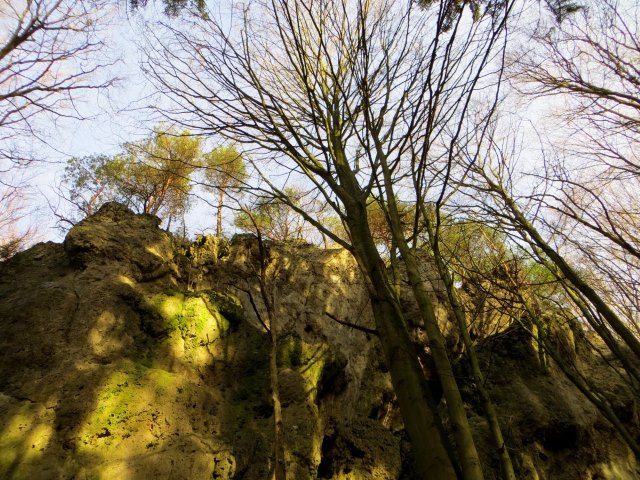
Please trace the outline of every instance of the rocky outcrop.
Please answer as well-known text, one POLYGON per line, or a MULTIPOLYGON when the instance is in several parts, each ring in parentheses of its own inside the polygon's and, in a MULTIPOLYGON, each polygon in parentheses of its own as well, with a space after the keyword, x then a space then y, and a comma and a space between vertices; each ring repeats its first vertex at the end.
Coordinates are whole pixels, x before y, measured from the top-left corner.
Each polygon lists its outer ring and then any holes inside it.
MULTIPOLYGON (((136 215, 118 204, 107 204, 95 215, 74 226, 63 244, 42 243, 0 265, 0 477, 11 479, 269 479, 273 432, 273 422, 269 383, 269 337, 263 325, 267 314, 258 287, 258 252, 256 238, 240 235, 229 242, 204 236, 191 245, 181 245, 160 228, 154 216, 136 215)), ((368 298, 355 263, 346 251, 321 249, 311 245, 269 243, 265 282, 276 309, 275 326, 278 333, 278 362, 285 431, 287 468, 290 479, 411 479, 411 461, 395 400, 373 329, 368 298), (364 331, 348 327, 344 322, 364 327, 364 331)), ((603 418, 557 371, 541 369, 531 342, 514 328, 482 341, 481 357, 522 479, 636 478, 636 462, 603 418)), ((500 478, 478 401, 462 364, 458 365, 459 378, 489 478, 500 478)), ((636 423, 634 400, 612 376, 610 386, 620 390, 618 409, 632 425, 636 423)), ((609 366, 583 356, 593 374, 607 377, 609 366)))
MULTIPOLYGON (((0 478, 155 478, 178 479, 268 478, 273 427, 269 388, 268 337, 257 318, 263 308, 256 288, 254 238, 238 237, 231 245, 205 239, 187 248, 177 245, 170 235, 159 229, 156 217, 135 215, 118 204, 108 204, 95 215, 76 225, 62 244, 40 244, 1 266, 0 301, 0 478)), ((324 437, 340 438, 356 435, 366 424, 381 425, 367 418, 366 406, 377 401, 360 399, 364 372, 369 362, 372 339, 330 320, 326 313, 364 324, 371 322, 366 299, 354 262, 342 251, 324 251, 308 246, 271 245, 270 294, 276 299, 280 337, 280 373, 287 443, 287 464, 293 478, 314 478, 321 462, 324 437)), ((361 463, 349 469, 360 478, 397 478, 400 473, 399 437, 380 425, 372 438, 353 440, 363 445, 361 463)), ((382 395, 390 388, 385 382, 375 391, 364 389, 369 396, 382 395)), ((336 459, 330 471, 339 475, 342 465, 336 459)))

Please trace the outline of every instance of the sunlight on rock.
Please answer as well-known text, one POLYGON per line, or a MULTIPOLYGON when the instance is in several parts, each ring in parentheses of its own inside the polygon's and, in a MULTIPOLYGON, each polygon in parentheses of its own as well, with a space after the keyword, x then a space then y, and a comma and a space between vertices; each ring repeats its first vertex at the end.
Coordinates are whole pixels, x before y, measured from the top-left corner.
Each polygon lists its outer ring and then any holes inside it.
POLYGON ((116 352, 123 347, 123 342, 118 336, 113 334, 113 330, 118 326, 119 321, 113 313, 109 311, 104 311, 99 315, 89 333, 88 338, 89 343, 92 347, 95 353, 99 355, 103 355, 116 352))
MULTIPOLYGON (((0 367, 0 477, 15 480, 50 479, 199 480, 243 478, 257 480, 271 477, 275 409, 271 389, 272 336, 255 312, 267 317, 256 273, 257 240, 249 236, 227 243, 222 255, 217 241, 194 249, 174 242, 150 216, 139 216, 114 205, 74 229, 66 246, 48 246, 51 262, 43 268, 40 257, 28 254, 7 266, 11 282, 0 283, 0 345, 4 360, 0 367), (39 294, 23 296, 14 284, 23 285, 22 291, 39 294)), ((269 244, 269 282, 266 293, 274 297, 278 384, 284 434, 284 457, 289 479, 395 480, 412 476, 410 453, 390 375, 377 337, 366 285, 353 258, 344 250, 275 242, 269 244)), ((569 478, 576 469, 604 480, 633 480, 637 461, 602 418, 556 370, 541 371, 530 337, 513 328, 482 339, 487 346, 480 361, 491 366, 492 393, 506 422, 521 478, 536 479, 569 478), (578 453, 575 461, 566 460, 570 448, 578 453)), ((593 362, 579 336, 556 329, 546 333, 616 392, 616 408, 633 422, 636 414, 634 400, 612 379, 610 367, 593 362)), ((467 409, 484 459, 495 460, 486 424, 465 371, 460 371, 467 409)), ((400 291, 403 309, 412 307, 400 291)), ((447 310, 438 303, 437 312, 445 318, 447 310)))
POLYGON ((160 259, 163 259, 163 261, 165 257, 159 251, 157 246, 147 246, 145 250, 153 255, 154 255, 160 259))
POLYGON ((136 286, 136 282, 133 279, 126 275, 118 275, 117 278, 120 282, 129 286, 134 287, 136 286))
POLYGON ((0 472, 8 470, 13 465, 32 462, 41 456, 47 447, 53 433, 53 412, 49 411, 43 407, 29 403, 23 403, 4 425, 0 423, 0 472))
POLYGON ((216 305, 206 293, 196 293, 188 295, 178 292, 172 293, 160 293, 146 296, 143 301, 144 308, 153 312, 158 316, 152 323, 148 323, 146 327, 159 334, 165 332, 169 334, 170 342, 169 349, 176 358, 185 358, 196 365, 203 366, 221 353, 216 352, 216 342, 229 330, 230 322, 218 310, 216 305))

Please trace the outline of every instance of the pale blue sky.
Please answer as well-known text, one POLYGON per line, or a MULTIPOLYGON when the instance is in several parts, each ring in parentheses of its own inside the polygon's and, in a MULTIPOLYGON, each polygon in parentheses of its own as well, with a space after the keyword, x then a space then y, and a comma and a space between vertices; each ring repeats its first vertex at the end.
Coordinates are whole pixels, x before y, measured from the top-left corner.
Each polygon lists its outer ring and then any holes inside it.
MULTIPOLYGON (((34 184, 41 193, 31 197, 41 205, 38 221, 41 238, 61 240, 61 232, 55 228, 55 220, 50 212, 43 195, 53 204, 57 201, 54 187, 60 178, 65 160, 71 156, 80 156, 103 153, 110 154, 116 153, 123 142, 139 140, 149 133, 156 123, 144 107, 159 100, 148 96, 154 91, 140 71, 141 52, 137 45, 144 42, 142 21, 159 19, 159 5, 149 1, 149 5, 144 11, 133 14, 122 11, 111 11, 111 25, 104 33, 105 49, 104 54, 105 62, 117 61, 108 73, 121 78, 118 84, 105 91, 93 91, 86 93, 78 104, 80 110, 87 118, 83 120, 65 120, 49 126, 49 148, 40 147, 42 156, 48 161, 40 170, 34 184)), ((188 219, 191 235, 214 227, 214 209, 198 201, 191 212, 188 219)), ((546 115, 550 108, 548 102, 538 102, 533 108, 527 103, 519 105, 521 115, 538 117, 546 115)), ((229 221, 226 228, 232 229, 229 221)), ((529 147, 536 142, 528 142, 529 147)))
MULTIPOLYGON (((157 123, 147 106, 157 104, 158 99, 150 96, 153 90, 140 70, 141 53, 138 44, 142 43, 143 21, 157 18, 159 5, 150 3, 146 10, 134 14, 121 11, 110 11, 110 27, 104 31, 105 48, 103 52, 105 63, 116 62, 104 73, 120 78, 115 85, 105 90, 84 92, 75 106, 85 118, 80 120, 74 119, 58 119, 52 122, 41 119, 48 145, 33 146, 38 152, 38 158, 46 161, 38 166, 31 182, 34 188, 30 198, 39 208, 36 221, 40 240, 61 241, 63 234, 55 225, 55 220, 47 203, 54 204, 58 202, 55 188, 59 183, 65 161, 72 156, 83 156, 95 154, 114 154, 118 152, 122 143, 139 140, 145 137, 157 123)), ((215 227, 213 208, 194 201, 194 207, 188 216, 189 230, 193 235, 215 227)))

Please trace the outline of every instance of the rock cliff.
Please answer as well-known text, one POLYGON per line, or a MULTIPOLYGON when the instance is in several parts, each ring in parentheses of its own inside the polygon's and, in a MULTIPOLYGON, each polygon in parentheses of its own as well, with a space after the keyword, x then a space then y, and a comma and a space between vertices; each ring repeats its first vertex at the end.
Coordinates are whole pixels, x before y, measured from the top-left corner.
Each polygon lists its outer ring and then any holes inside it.
MULTIPOLYGON (((273 432, 273 411, 269 389, 269 337, 263 325, 266 312, 259 293, 257 241, 252 236, 239 236, 228 242, 204 236, 191 245, 181 245, 159 227, 155 216, 135 215, 118 204, 107 204, 95 215, 74 226, 62 244, 41 243, 0 265, 0 477, 11 479, 269 479, 273 432)), ((275 306, 280 386, 285 430, 287 471, 291 479, 412 479, 409 450, 372 323, 367 295, 354 261, 345 251, 320 249, 312 245, 268 243, 267 290, 275 306)), ((638 476, 636 460, 593 406, 555 368, 541 369, 533 344, 515 327, 508 327, 483 340, 480 353, 521 479, 630 479, 638 476)), ((618 413, 634 427, 637 423, 635 402, 602 359, 592 358, 587 348, 572 338, 567 348, 618 393, 618 413)), ((486 468, 486 478, 499 478, 499 464, 489 446, 488 430, 462 362, 456 368, 486 468)))

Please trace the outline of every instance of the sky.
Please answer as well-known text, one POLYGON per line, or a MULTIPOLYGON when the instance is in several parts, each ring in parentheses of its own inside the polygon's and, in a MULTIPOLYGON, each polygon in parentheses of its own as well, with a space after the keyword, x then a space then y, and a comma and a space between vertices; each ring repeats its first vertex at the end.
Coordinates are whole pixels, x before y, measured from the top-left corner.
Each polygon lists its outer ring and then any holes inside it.
MULTIPOLYGON (((38 168, 32 171, 32 187, 31 200, 38 208, 38 214, 34 217, 38 227, 38 239, 60 241, 65 233, 57 227, 50 205, 59 205, 56 189, 59 184, 66 160, 73 156, 78 157, 95 154, 116 154, 123 142, 142 140, 157 123, 145 107, 160 100, 149 95, 153 90, 140 70, 142 55, 139 46, 145 42, 143 23, 161 18, 165 21, 181 21, 162 16, 160 4, 150 2, 146 8, 138 12, 130 12, 121 4, 111 4, 106 12, 109 22, 103 33, 105 47, 102 53, 105 63, 113 63, 106 73, 119 78, 115 85, 106 90, 85 92, 77 105, 84 119, 56 120, 44 125, 47 135, 47 145, 34 145, 38 152, 38 157, 43 160, 38 168)), ((201 202, 196 202, 187 219, 191 235, 211 231, 215 228, 214 208, 201 202)), ((524 117, 541 118, 554 108, 546 102, 519 104, 524 117)), ((524 126, 532 130, 525 135, 535 135, 533 122, 524 126)), ((226 229, 229 233, 232 229, 232 222, 227 221, 226 229)), ((534 142, 522 142, 530 146, 534 142)))
MULTIPOLYGON (((62 241, 65 232, 58 227, 50 208, 62 207, 56 191, 59 186, 65 163, 69 158, 100 154, 112 155, 118 153, 123 143, 141 140, 148 136, 158 121, 147 107, 152 104, 157 105, 158 99, 149 94, 154 91, 141 71, 140 64, 142 57, 139 47, 144 41, 144 23, 158 17, 160 5, 151 3, 144 11, 128 12, 121 6, 110 6, 107 14, 109 23, 102 33, 105 46, 101 52, 105 63, 114 63, 103 74, 118 79, 114 85, 106 89, 85 92, 79 97, 76 107, 81 115, 82 119, 40 119, 41 126, 46 136, 46 143, 38 142, 31 147, 38 152, 37 157, 40 161, 29 173, 31 186, 30 202, 38 209, 29 221, 37 224, 37 241, 51 240, 62 241)), ((196 200, 187 220, 192 234, 211 232, 215 227, 214 209, 196 200)), ((195 190, 197 194, 212 195, 206 193, 195 190)))

